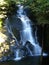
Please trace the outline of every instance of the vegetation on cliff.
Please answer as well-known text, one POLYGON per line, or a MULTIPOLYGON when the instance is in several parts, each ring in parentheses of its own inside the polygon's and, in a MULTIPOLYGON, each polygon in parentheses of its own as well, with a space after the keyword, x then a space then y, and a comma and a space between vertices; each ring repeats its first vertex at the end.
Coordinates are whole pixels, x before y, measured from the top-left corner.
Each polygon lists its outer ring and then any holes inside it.
MULTIPOLYGON (((30 9, 30 12, 29 13, 31 14, 29 15, 31 17, 32 20, 34 14, 35 17, 37 22, 37 24, 46 24, 46 23, 49 24, 49 0, 0 0, 0 32, 2 33, 0 34, 0 38, 1 38, 1 34, 3 34, 3 37, 4 37, 4 35, 7 35, 3 33, 7 33, 5 28, 4 28, 4 24, 5 22, 4 22, 7 17, 10 15, 11 16, 15 14, 17 9, 19 9, 17 8, 17 4, 21 4, 24 5, 24 8, 26 8, 26 7, 30 9)), ((0 57, 4 55, 2 52, 6 50, 9 50, 9 43, 6 42, 6 43, 4 42, 2 43, 0 42, 0 47, 2 47, 0 49, 3 48, 3 50, 0 51, 0 57), (7 48, 3 47, 6 46, 7 48), (3 43, 5 43, 5 45, 3 43)), ((47 35, 48 36, 48 35, 47 35)), ((48 37, 49 38, 49 37, 48 37)))

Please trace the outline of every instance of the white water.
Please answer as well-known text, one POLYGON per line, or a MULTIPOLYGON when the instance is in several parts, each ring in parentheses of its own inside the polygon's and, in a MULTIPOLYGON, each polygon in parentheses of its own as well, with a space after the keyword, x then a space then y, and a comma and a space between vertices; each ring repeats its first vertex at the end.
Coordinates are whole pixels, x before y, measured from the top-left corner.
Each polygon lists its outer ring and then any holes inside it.
MULTIPOLYGON (((28 18, 23 10, 23 6, 19 5, 18 6, 19 8, 17 12, 17 16, 22 22, 21 21, 23 30, 20 31, 21 38, 22 44, 24 47, 25 45, 25 44, 28 40, 32 45, 33 47, 34 45, 34 53, 31 53, 33 52, 29 49, 30 48, 26 46, 26 47, 30 53, 30 56, 37 56, 41 55, 42 48, 40 47, 38 43, 36 44, 32 34, 32 29, 30 24, 31 22, 32 21, 28 18)), ((20 48, 19 47, 16 51, 15 49, 15 54, 16 58, 15 56, 14 60, 18 60, 23 59, 21 58, 25 56, 21 56, 20 52, 21 53, 20 48)), ((18 45, 19 45, 16 38, 13 33, 11 27, 8 21, 7 20, 7 25, 9 24, 9 26, 7 26, 7 28, 9 33, 12 34, 13 38, 16 40, 17 44, 18 45)), ((44 56, 48 55, 44 53, 43 53, 44 56)))
POLYGON ((31 22, 28 17, 24 14, 23 7, 24 6, 19 6, 19 10, 17 11, 18 13, 18 19, 19 17, 22 22, 23 28, 23 30, 21 32, 21 38, 23 43, 27 42, 25 41, 31 41, 29 42, 33 43, 34 46, 36 46, 36 44, 34 44, 34 37, 33 39, 32 35, 31 31, 32 33, 30 23, 31 22))
POLYGON ((19 56, 20 49, 16 49, 18 50, 15 50, 15 54, 16 58, 13 59, 16 60, 17 60, 17 61, 23 58, 19 56))
MULTIPOLYGON (((34 39, 32 35, 32 31, 30 23, 31 23, 30 19, 28 18, 23 10, 23 6, 19 5, 18 8, 19 6, 19 10, 17 11, 18 15, 18 18, 22 21, 23 29, 21 32, 21 40, 23 43, 24 46, 26 42, 27 41, 31 42, 31 43, 34 47, 34 56, 42 55, 41 54, 42 48, 37 44, 39 43, 36 44, 34 39)), ((31 52, 30 50, 30 52, 33 57, 33 54, 31 52)), ((44 52, 43 55, 46 55, 44 52)))

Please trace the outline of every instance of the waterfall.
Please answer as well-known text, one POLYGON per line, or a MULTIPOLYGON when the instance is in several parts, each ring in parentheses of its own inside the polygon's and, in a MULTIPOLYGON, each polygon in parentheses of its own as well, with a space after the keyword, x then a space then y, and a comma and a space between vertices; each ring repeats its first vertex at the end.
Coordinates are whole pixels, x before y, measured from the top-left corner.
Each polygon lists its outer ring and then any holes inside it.
POLYGON ((22 38, 22 42, 25 43, 27 41, 31 41, 29 42, 33 43, 34 46, 36 46, 36 44, 34 44, 34 38, 32 36, 32 30, 30 24, 31 21, 29 19, 24 13, 23 8, 23 6, 19 6, 19 10, 17 11, 18 15, 18 19, 19 17, 22 22, 23 28, 23 30, 21 32, 22 37, 20 38, 22 38))
MULTIPOLYGON (((30 54, 29 54, 30 56, 40 56, 41 55, 42 48, 39 45, 38 41, 36 45, 35 40, 32 34, 32 28, 31 28, 31 24, 30 23, 31 23, 31 20, 26 15, 25 11, 24 10, 22 5, 18 5, 18 7, 19 9, 17 10, 17 16, 21 20, 21 23, 22 23, 22 30, 20 31, 21 41, 22 41, 22 47, 24 47, 25 46, 28 52, 29 51, 30 54), (31 48, 33 48, 33 50, 32 50, 29 48, 29 45, 33 46, 31 48), (25 43, 28 41, 30 42, 29 45, 25 43), (25 46, 26 45, 26 46, 25 46)), ((14 58, 14 60, 19 60, 24 57, 24 50, 22 48, 17 48, 17 49, 15 49, 15 55, 16 57, 14 58)), ((14 39, 15 39, 17 45, 19 45, 18 41, 17 40, 16 37, 14 36, 14 33, 12 32, 12 29, 9 21, 7 21, 7 29, 9 33, 13 36, 14 39)), ((47 54, 43 52, 43 55, 46 56, 47 54)), ((19 23, 19 22, 18 23, 19 23)))
MULTIPOLYGON (((18 18, 22 21, 23 29, 21 32, 21 38, 24 46, 27 40, 28 41, 34 46, 34 54, 35 56, 40 55, 41 55, 41 51, 42 49, 37 42, 37 44, 36 44, 32 34, 32 29, 30 24, 31 22, 32 21, 28 18, 23 10, 23 6, 20 5, 18 6, 19 8, 17 12, 18 14, 18 18)), ((33 55, 32 53, 31 55, 33 55)))

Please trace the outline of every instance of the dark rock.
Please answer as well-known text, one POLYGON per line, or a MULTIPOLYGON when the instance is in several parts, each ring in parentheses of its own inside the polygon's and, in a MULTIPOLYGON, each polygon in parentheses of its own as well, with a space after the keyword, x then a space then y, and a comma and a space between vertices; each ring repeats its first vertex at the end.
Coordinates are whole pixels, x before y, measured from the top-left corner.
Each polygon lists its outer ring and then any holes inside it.
POLYGON ((25 45, 26 49, 27 49, 28 55, 26 56, 31 55, 30 52, 30 50, 33 56, 34 52, 34 46, 30 43, 32 42, 27 41, 25 45))
POLYGON ((20 33, 22 29, 22 24, 21 20, 14 15, 10 17, 8 17, 8 21, 9 21, 7 24, 7 25, 10 30, 10 26, 11 28, 11 29, 14 35, 17 39, 19 42, 20 38, 20 33))
POLYGON ((42 47, 42 43, 43 43, 43 51, 49 54, 49 24, 44 24, 44 26, 42 26, 42 23, 41 25, 37 25, 37 38, 40 46, 42 47), (42 42, 42 41, 43 41, 44 42, 42 42))
POLYGON ((22 28, 22 23, 20 19, 18 18, 16 18, 18 17, 14 15, 9 17, 8 18, 8 19, 12 28, 17 28, 15 29, 21 30, 22 28))
POLYGON ((34 13, 35 12, 31 12, 33 11, 28 7, 25 7, 24 10, 26 14, 30 19, 32 22, 37 23, 36 17, 34 13))

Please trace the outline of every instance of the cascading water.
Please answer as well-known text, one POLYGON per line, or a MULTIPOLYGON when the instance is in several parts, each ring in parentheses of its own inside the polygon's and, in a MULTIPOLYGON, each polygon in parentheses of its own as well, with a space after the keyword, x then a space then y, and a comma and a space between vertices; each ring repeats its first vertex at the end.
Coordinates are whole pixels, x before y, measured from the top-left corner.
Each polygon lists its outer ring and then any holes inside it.
MULTIPOLYGON (((34 55, 34 56, 41 55, 41 50, 42 50, 40 46, 37 44, 36 44, 34 39, 32 35, 32 31, 30 23, 31 23, 30 19, 28 18, 23 10, 23 6, 19 5, 18 8, 19 6, 19 10, 17 12, 18 14, 18 18, 22 21, 23 29, 21 32, 21 39, 23 43, 24 46, 27 40, 28 41, 34 46, 34 55)), ((31 54, 32 55, 33 57, 33 54, 31 54)))
MULTIPOLYGON (((30 53, 30 56, 37 56, 41 55, 42 48, 37 44, 39 43, 36 44, 32 34, 32 31, 30 23, 31 23, 30 19, 27 17, 23 9, 23 6, 19 5, 18 6, 19 8, 17 12, 17 16, 22 22, 22 27, 24 29, 20 31, 21 38, 22 44, 24 47, 27 41, 29 41, 34 47, 33 52, 35 53, 32 53, 32 52, 29 48, 27 45, 26 47, 30 53)), ((18 58, 20 59, 22 58, 17 57, 17 53, 18 53, 16 50, 16 58, 13 60, 18 60, 18 58)), ((44 53, 43 53, 43 55, 48 55, 44 53)), ((20 52, 20 51, 19 50, 19 52, 20 52)), ((23 55, 23 57, 24 57, 24 56, 23 55)))
MULTIPOLYGON (((21 23, 22 23, 22 30, 20 31, 21 41, 22 41, 22 47, 24 47, 24 45, 29 52, 30 53, 30 56, 38 56, 41 55, 41 51, 42 51, 42 49, 37 42, 37 44, 35 43, 35 40, 32 34, 32 28, 31 28, 31 24, 30 23, 31 23, 31 20, 26 16, 26 13, 24 12, 23 6, 20 5, 18 5, 18 7, 19 8, 17 12, 17 16, 21 20, 21 23), (33 49, 33 51, 30 50, 30 48, 28 47, 28 44, 26 45, 26 42, 29 41, 32 46, 33 49), (25 45, 26 45, 26 46, 25 45)), ((23 54, 24 54, 24 50, 22 48, 17 48, 17 49, 15 49, 15 56, 17 56, 14 58, 14 60, 19 60, 25 56, 23 54)), ((7 21, 7 25, 9 25, 9 26, 7 26, 8 31, 13 37, 15 39, 17 45, 19 45, 19 44, 16 38, 14 35, 12 31, 12 29, 10 23, 7 21)), ((45 55, 46 56, 47 54, 43 53, 43 55, 45 55)), ((18 22, 19 23, 19 22, 18 22)))
POLYGON ((34 44, 34 38, 32 37, 32 33, 30 23, 31 22, 28 17, 24 14, 23 7, 24 6, 19 6, 18 15, 18 19, 19 17, 22 22, 23 28, 23 30, 21 32, 21 38, 23 43, 25 44, 26 41, 31 41, 29 42, 33 43, 34 46, 36 46, 35 42, 34 44))

